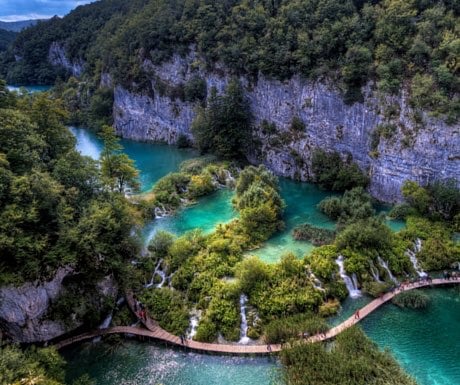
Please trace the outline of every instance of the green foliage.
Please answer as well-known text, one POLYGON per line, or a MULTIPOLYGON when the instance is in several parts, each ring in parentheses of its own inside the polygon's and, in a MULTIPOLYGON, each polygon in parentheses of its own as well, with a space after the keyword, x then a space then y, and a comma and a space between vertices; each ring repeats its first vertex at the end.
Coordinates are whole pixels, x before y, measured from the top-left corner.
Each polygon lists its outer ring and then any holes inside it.
POLYGON ((188 326, 189 320, 188 310, 186 302, 182 295, 178 292, 167 288, 162 288, 158 289, 152 289, 146 290, 140 295, 140 300, 146 307, 150 316, 157 320, 162 328, 176 335, 184 334, 188 326))
POLYGON ((359 220, 346 226, 343 231, 339 233, 336 239, 336 244, 339 250, 348 249, 359 252, 372 253, 379 254, 381 250, 387 250, 391 249, 392 243, 392 232, 379 218, 370 218, 369 219, 359 220))
POLYGON ((184 88, 185 100, 191 102, 197 101, 202 102, 206 99, 207 93, 207 87, 206 80, 198 76, 194 76, 185 84, 184 88))
POLYGON ((272 321, 263 327, 264 335, 264 339, 266 343, 275 344, 288 342, 292 339, 299 339, 306 333, 310 336, 320 333, 326 332, 329 328, 327 323, 323 318, 310 314, 299 314, 272 321))
POLYGON ((199 323, 198 327, 197 328, 197 332, 194 338, 196 341, 205 342, 213 342, 217 337, 217 329, 215 323, 210 320, 206 318, 203 318, 199 323))
POLYGON ((33 346, 26 350, 22 350, 18 347, 14 345, 7 345, 0 348, 0 384, 11 385, 29 384, 46 385, 59 385, 64 384, 64 370, 65 362, 55 349, 51 348, 44 348, 40 349, 33 346))
POLYGON ((422 187, 413 181, 406 181, 402 188, 402 193, 407 203, 421 215, 429 215, 435 219, 452 220, 455 215, 460 211, 460 190, 455 179, 449 179, 444 181, 436 181, 426 187, 422 187))
POLYGON ((244 150, 247 146, 250 138, 251 130, 251 115, 248 101, 244 94, 244 91, 240 83, 236 80, 232 80, 228 85, 224 95, 218 95, 215 88, 211 89, 211 94, 205 109, 200 109, 196 118, 192 125, 192 131, 194 134, 198 147, 202 153, 211 152, 225 159, 236 159, 244 157, 244 150))
POLYGON ((17 32, 7 31, 3 29, 0 29, 0 52, 6 51, 7 49, 17 36, 17 32))
POLYGON ((335 238, 335 231, 323 228, 316 227, 306 223, 295 227, 293 231, 293 236, 295 240, 302 240, 311 242, 315 246, 319 246, 332 243, 335 238))
POLYGON ((319 384, 342 385, 364 385, 381 383, 388 385, 416 385, 415 381, 404 372, 388 351, 382 352, 357 326, 343 331, 337 338, 333 346, 329 348, 321 344, 295 344, 281 353, 281 360, 285 371, 286 383, 290 385, 315 385, 319 384))
POLYGON ((363 290, 367 293, 374 297, 377 297, 383 293, 387 292, 389 290, 392 285, 391 284, 384 282, 368 281, 363 284, 363 290))
POLYGON ((368 177, 363 173, 355 163, 351 162, 344 162, 338 153, 329 153, 319 149, 318 149, 313 152, 312 161, 312 170, 315 176, 315 182, 319 184, 323 188, 334 191, 343 191, 351 189, 355 187, 361 187, 365 188, 368 185, 369 181, 368 177))
MULTIPOLYGON (((86 62, 86 72, 97 77, 102 72, 110 72, 115 82, 138 92, 151 91, 151 75, 144 61, 149 60, 156 64, 166 61, 175 54, 186 55, 192 45, 197 52, 196 59, 191 66, 191 71, 214 68, 219 61, 234 74, 246 74, 251 79, 261 73, 268 77, 283 80, 297 74, 313 78, 329 77, 343 88, 345 100, 350 103, 362 100, 361 87, 374 79, 380 92, 398 93, 403 84, 410 84, 413 106, 426 108, 454 123, 459 117, 458 98, 459 87, 457 59, 458 53, 458 7, 455 1, 437 2, 388 0, 384 1, 322 1, 310 0, 303 2, 296 0, 252 2, 242 0, 212 3, 183 0, 167 1, 140 0, 130 1, 115 0, 95 3, 76 9, 63 19, 54 18, 21 32, 11 48, 4 52, 0 65, 0 75, 7 76, 9 82, 17 84, 34 83, 50 84, 59 76, 68 76, 67 70, 52 67, 47 60, 51 42, 61 42, 70 60, 86 62), (15 54, 21 56, 22 60, 15 60, 15 54)), ((190 86, 185 85, 184 98, 194 100, 203 96, 204 87, 193 77, 190 86)))
POLYGON ((153 255, 157 259, 163 258, 167 256, 170 248, 174 241, 174 237, 172 234, 165 231, 158 231, 148 244, 148 249, 153 255))
POLYGON ((112 127, 108 126, 103 126, 100 135, 104 142, 104 147, 101 156, 101 167, 102 177, 106 185, 113 191, 117 191, 120 193, 125 193, 127 189, 138 190, 140 185, 138 179, 139 172, 134 165, 134 161, 127 156, 126 154, 121 152, 123 148, 119 143, 119 139, 116 137, 112 127))
POLYGON ((73 265, 76 270, 86 274, 85 279, 94 282, 103 275, 120 272, 124 261, 134 256, 138 248, 130 233, 138 218, 137 212, 123 197, 114 196, 103 188, 104 184, 96 162, 77 153, 74 148, 75 140, 63 123, 66 118, 60 101, 50 98, 48 94, 15 96, 6 94, 6 101, 0 111, 0 268, 2 272, 0 279, 2 283, 48 278, 54 274, 56 268, 65 265, 73 265))
POLYGON ((392 303, 393 303, 399 307, 404 308, 419 309, 423 309, 429 306, 430 302, 430 297, 423 292, 419 290, 412 290, 407 292, 403 292, 399 294, 392 299, 392 303))
POLYGON ((335 197, 327 198, 321 201, 318 206, 321 212, 322 212, 329 217, 337 221, 339 225, 342 225, 369 218, 375 214, 375 211, 372 206, 371 197, 368 193, 366 193, 362 187, 358 187, 351 190, 346 191, 342 197, 335 197))

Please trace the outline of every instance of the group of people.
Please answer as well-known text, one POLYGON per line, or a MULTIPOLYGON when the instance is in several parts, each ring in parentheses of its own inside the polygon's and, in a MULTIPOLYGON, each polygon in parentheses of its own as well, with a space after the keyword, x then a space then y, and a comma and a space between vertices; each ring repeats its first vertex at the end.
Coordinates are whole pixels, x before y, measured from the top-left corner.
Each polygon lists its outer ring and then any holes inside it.
POLYGON ((460 272, 455 271, 451 272, 450 272, 446 270, 443 273, 443 278, 449 280, 459 280, 460 278, 460 272))

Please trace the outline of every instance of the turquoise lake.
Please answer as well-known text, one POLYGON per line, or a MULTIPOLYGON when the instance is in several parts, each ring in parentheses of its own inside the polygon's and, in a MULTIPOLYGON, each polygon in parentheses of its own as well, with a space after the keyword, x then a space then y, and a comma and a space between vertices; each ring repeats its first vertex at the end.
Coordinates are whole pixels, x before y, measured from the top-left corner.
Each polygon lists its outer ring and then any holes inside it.
POLYGON ((30 93, 39 92, 44 92, 50 90, 53 86, 39 85, 32 86, 34 85, 20 86, 9 85, 7 86, 8 90, 13 91, 19 92, 21 89, 25 89, 26 91, 30 93))
MULTIPOLYGON (((100 385, 146 384, 159 385, 206 385, 210 384, 229 385, 255 384, 259 385, 283 384, 278 377, 279 364, 271 358, 243 358, 212 356, 189 353, 151 343, 142 343, 128 340, 115 348, 108 348, 103 344, 85 344, 67 351, 66 356, 69 360, 69 381, 87 370, 100 385)), ((388 348, 407 371, 414 376, 420 385, 460 385, 460 379, 460 303, 460 288, 445 288, 425 290, 433 301, 427 311, 402 310, 389 303, 363 321, 362 326, 368 335, 382 348, 388 348)), ((295 242, 289 234, 298 223, 307 222, 332 229, 334 225, 316 209, 316 204, 329 194, 310 184, 280 178, 280 185, 283 197, 287 204, 285 215, 286 229, 272 238, 261 248, 252 252, 267 261, 276 261, 283 252, 291 250, 300 256, 313 247, 306 242, 295 242)), ((152 222, 144 228, 144 235, 147 239, 161 228, 179 234, 198 227, 207 232, 211 231, 217 223, 229 221, 236 215, 230 203, 232 192, 228 190, 219 190, 214 194, 204 198, 195 205, 178 212, 176 216, 163 218, 152 222)), ((195 152, 157 144, 138 143, 122 139, 125 150, 135 161, 140 171, 142 190, 146 191, 160 178, 169 172, 175 171, 182 161, 197 156, 195 152)), ((83 154, 97 158, 102 148, 101 142, 92 132, 82 129, 71 129, 77 138, 78 148, 83 154)), ((347 299, 340 314, 334 321, 339 322, 369 300, 363 297, 355 300, 347 299)), ((404 226, 404 222, 388 222, 395 232, 404 226)), ((378 210, 384 212, 389 209, 383 207, 378 210)))

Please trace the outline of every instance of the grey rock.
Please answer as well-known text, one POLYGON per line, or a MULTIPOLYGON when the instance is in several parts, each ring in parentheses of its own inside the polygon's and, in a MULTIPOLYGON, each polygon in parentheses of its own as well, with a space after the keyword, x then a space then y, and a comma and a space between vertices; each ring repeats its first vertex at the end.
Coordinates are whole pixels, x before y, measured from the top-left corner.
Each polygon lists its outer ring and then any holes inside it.
MULTIPOLYGON (((276 133, 267 135, 256 129, 256 136, 261 144, 261 148, 248 154, 249 159, 255 163, 263 163, 277 174, 306 181, 312 177, 311 164, 312 151, 316 148, 338 152, 344 157, 350 157, 371 177, 370 191, 375 198, 392 203, 401 199, 400 189, 405 180, 414 180, 422 184, 438 179, 455 178, 458 182, 460 173, 460 128, 458 124, 450 126, 439 119, 434 119, 423 113, 423 123, 415 123, 414 112, 409 106, 406 93, 391 97, 379 95, 372 90, 372 83, 363 89, 365 102, 347 105, 335 86, 322 82, 313 82, 296 77, 284 82, 260 76, 255 84, 242 77, 241 82, 245 86, 255 120, 255 128, 264 120, 276 123, 276 133), (380 124, 392 124, 396 130, 390 139, 381 139, 377 149, 371 148, 371 134, 380 124), (298 116, 305 123, 305 131, 292 134, 289 129, 293 116, 298 116), (398 111, 389 118, 387 111, 391 109, 398 111), (285 139, 276 141, 277 136, 285 139)), ((159 79, 172 86, 184 85, 195 73, 206 79, 208 88, 215 87, 222 93, 231 78, 221 65, 208 72, 196 65, 199 59, 193 51, 186 57, 174 56, 170 61, 158 66, 146 61, 143 66, 152 76, 152 93, 148 95, 134 94, 119 86, 115 87, 114 124, 118 134, 127 138, 143 141, 163 141, 170 144, 176 142, 181 134, 193 139, 190 129, 195 113, 195 105, 160 95, 154 79, 159 79)))
POLYGON ((49 62, 53 65, 63 67, 71 73, 74 77, 80 77, 84 70, 84 65, 85 63, 81 60, 72 61, 67 57, 66 52, 64 48, 61 44, 57 42, 53 42, 49 48, 48 57, 49 62))
POLYGON ((27 343, 46 341, 63 334, 67 331, 65 327, 61 322, 46 319, 45 317, 51 302, 58 296, 62 287, 62 280, 70 273, 72 269, 68 268, 59 268, 55 276, 51 281, 36 285, 32 283, 27 283, 19 287, 4 287, 0 289, 0 327, 5 334, 16 342, 27 343))

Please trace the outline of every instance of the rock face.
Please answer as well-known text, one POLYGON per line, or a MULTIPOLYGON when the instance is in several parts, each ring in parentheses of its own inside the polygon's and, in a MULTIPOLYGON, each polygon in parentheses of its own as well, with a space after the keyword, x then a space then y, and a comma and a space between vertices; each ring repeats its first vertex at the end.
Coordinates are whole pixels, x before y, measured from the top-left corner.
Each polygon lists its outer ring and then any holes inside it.
MULTIPOLYGON (((256 141, 260 144, 247 156, 255 163, 264 163, 277 174, 306 181, 311 177, 311 156, 315 147, 338 152, 344 157, 351 157, 371 178, 370 190, 374 197, 391 203, 400 199, 400 188, 405 180, 410 179, 423 184, 436 179, 460 178, 460 125, 449 126, 441 120, 432 119, 409 108, 406 93, 393 97, 378 97, 370 85, 363 91, 365 103, 346 104, 337 89, 326 83, 306 81, 298 77, 282 82, 260 76, 256 82, 251 83, 245 78, 240 78, 250 100, 254 119, 256 141), (294 116, 301 119, 305 126, 300 132, 291 130, 291 123, 294 116), (260 126, 264 120, 274 124, 274 130, 266 133, 260 126)), ((160 92, 161 87, 181 88, 193 76, 199 75, 206 80, 208 88, 215 87, 222 92, 230 78, 224 68, 218 67, 211 71, 206 71, 198 67, 199 59, 193 53, 184 58, 176 56, 169 62, 156 67, 146 60, 144 67, 151 75, 152 88, 147 94, 141 95, 134 94, 119 86, 115 87, 114 124, 118 134, 124 137, 144 141, 163 141, 174 144, 181 135, 192 138, 190 128, 194 115, 195 106, 179 99, 174 99, 160 92)))
POLYGON ((58 42, 53 42, 49 48, 48 59, 52 65, 57 66, 63 67, 70 72, 73 76, 78 77, 83 73, 84 67, 84 61, 71 61, 67 56, 64 48, 58 42))
POLYGON ((63 279, 70 273, 71 269, 67 268, 60 268, 57 272, 53 280, 37 286, 31 283, 27 283, 20 287, 5 287, 0 289, 0 327, 7 336, 16 342, 25 343, 39 342, 49 340, 65 333, 66 329, 61 322, 46 319, 45 316, 52 300, 54 300, 60 293, 63 279))

